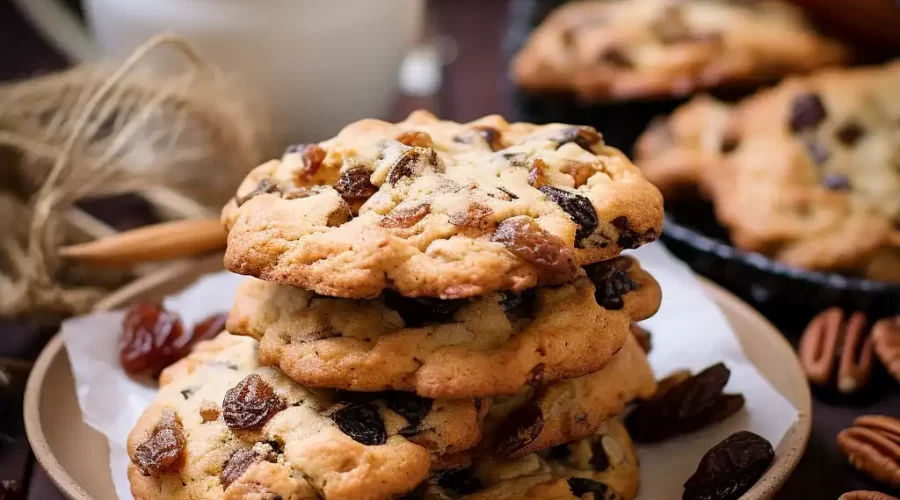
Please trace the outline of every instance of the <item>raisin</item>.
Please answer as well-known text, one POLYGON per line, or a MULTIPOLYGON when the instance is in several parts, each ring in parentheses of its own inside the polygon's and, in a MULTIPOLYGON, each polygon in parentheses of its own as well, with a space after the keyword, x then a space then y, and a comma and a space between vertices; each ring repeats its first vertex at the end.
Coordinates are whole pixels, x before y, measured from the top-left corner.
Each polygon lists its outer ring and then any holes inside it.
POLYGON ((327 156, 327 152, 316 144, 297 144, 287 148, 284 154, 300 154, 302 158, 303 169, 298 172, 298 177, 302 180, 308 180, 314 176, 327 156))
POLYGON ((592 444, 591 449, 592 455, 590 461, 590 463, 593 469, 598 472, 602 472, 606 470, 610 467, 610 462, 602 443, 602 439, 599 439, 592 444))
POLYGON ((166 367, 183 357, 189 351, 191 338, 185 332, 180 318, 176 313, 167 311, 157 304, 141 303, 129 309, 123 321, 123 330, 119 345, 121 365, 127 373, 134 375, 145 374, 156 376, 166 367))
POLYGON ((413 393, 397 391, 385 392, 383 397, 388 408, 406 419, 410 428, 417 428, 431 410, 433 404, 433 400, 419 396, 413 393))
POLYGON ((238 207, 242 206, 246 202, 255 197, 262 194, 269 194, 277 192, 279 187, 266 177, 258 182, 257 186, 251 191, 245 195, 241 196, 237 196, 235 200, 238 207))
POLYGON ((261 427, 277 413, 285 409, 286 405, 283 399, 276 394, 270 385, 265 382, 258 374, 251 374, 226 392, 222 406, 222 411, 226 425, 233 429, 257 429, 261 427))
POLYGON ((453 299, 447 300, 425 297, 406 297, 390 290, 384 290, 383 297, 385 305, 400 315, 407 327, 417 327, 433 323, 444 323, 452 320, 454 313, 467 303, 468 299, 453 299))
POLYGON ((426 202, 404 206, 399 206, 395 208, 381 219, 378 225, 388 228, 408 228, 413 226, 423 219, 427 215, 430 213, 430 204, 426 202))
POLYGON ((498 432, 496 444, 496 451, 499 456, 507 456, 525 447, 539 436, 545 424, 543 413, 540 407, 534 404, 529 404, 513 411, 505 420, 498 432))
POLYGON ((726 133, 723 137, 720 146, 720 152, 723 154, 727 154, 732 152, 736 150, 739 145, 739 139, 735 134, 731 133, 726 133))
POLYGON ((631 331, 637 340, 639 344, 645 353, 649 353, 652 348, 652 334, 646 329, 642 327, 635 323, 632 323, 631 327, 631 331))
POLYGON ((599 144, 603 142, 603 137, 595 128, 588 126, 582 126, 578 127, 570 127, 564 130, 556 140, 558 144, 557 149, 566 144, 573 142, 586 151, 591 152, 594 145, 599 144))
POLYGON ((534 387, 540 385, 543 379, 543 375, 545 368, 545 363, 539 363, 533 367, 528 376, 526 381, 527 385, 534 387))
POLYGON ((612 220, 611 224, 618 230, 619 234, 616 243, 621 247, 625 249, 632 249, 637 248, 642 245, 654 241, 658 238, 658 234, 652 229, 648 229, 642 234, 634 230, 626 216, 619 216, 612 220))
POLYGON ((774 459, 774 450, 770 442, 757 434, 747 431, 741 431, 733 434, 709 450, 702 458, 696 471, 684 484, 685 490, 682 499, 687 500, 735 500, 739 498, 753 486, 768 468, 774 459))
POLYGON ((364 168, 353 168, 341 174, 337 182, 335 183, 334 188, 347 203, 352 204, 356 202, 364 202, 377 192, 378 188, 372 184, 370 180, 371 172, 364 168))
POLYGON ((577 498, 581 498, 588 493, 593 493, 592 500, 612 500, 616 498, 616 494, 605 484, 592 479, 576 477, 572 477, 567 479, 568 486, 573 495, 577 498))
POLYGON ((611 46, 601 52, 598 57, 598 62, 611 65, 612 66, 619 69, 633 69, 634 67, 633 61, 621 47, 611 46))
POLYGON ((624 306, 623 296, 639 288, 639 284, 630 277, 624 268, 625 260, 630 264, 630 259, 621 257, 584 266, 587 275, 595 287, 595 300, 602 307, 609 310, 621 310, 624 306))
POLYGON ((491 241, 503 244, 513 254, 538 268, 545 283, 550 284, 561 283, 572 280, 577 272, 577 268, 571 251, 563 240, 541 228, 534 219, 526 216, 516 216, 505 220, 500 224, 491 236, 491 241))
POLYGON ((209 316, 199 323, 195 324, 193 330, 192 341, 193 343, 214 338, 220 333, 224 331, 228 317, 228 313, 217 313, 209 316))
POLYGON ((254 464, 262 461, 262 457, 252 449, 241 449, 234 452, 227 460, 220 475, 220 480, 223 486, 226 488, 241 476, 254 464))
POLYGON ((331 414, 331 418, 338 426, 341 431, 359 443, 366 445, 381 445, 387 441, 387 434, 383 420, 374 404, 359 402, 353 402, 342 406, 331 414))
POLYGON ((675 435, 694 431, 725 419, 744 406, 743 396, 721 394, 730 376, 730 371, 721 362, 708 368, 698 374, 674 383, 664 392, 650 400, 639 402, 632 413, 626 417, 626 425, 632 437, 636 442, 649 443, 661 441, 675 435))
POLYGON ((387 181, 392 184, 395 184, 402 179, 414 177, 419 175, 427 168, 439 173, 443 173, 444 169, 436 153, 433 149, 421 148, 412 148, 403 152, 400 157, 391 168, 387 176, 387 181))
POLYGON ((583 248, 583 240, 591 235, 596 229, 598 225, 598 220, 596 212, 592 204, 589 199, 583 196, 550 186, 541 186, 537 189, 563 209, 578 226, 575 244, 576 248, 583 248))
POLYGON ((467 204, 466 212, 457 212, 449 214, 448 221, 455 226, 484 229, 488 228, 492 222, 489 218, 493 213, 492 209, 479 203, 471 202, 467 204))
POLYGON ((865 129, 858 123, 854 121, 849 121, 841 126, 835 133, 838 140, 843 144, 849 147, 854 146, 866 133, 865 129))
POLYGON ((186 442, 181 421, 173 410, 167 408, 162 411, 160 419, 154 427, 149 436, 143 443, 137 446, 131 459, 138 468, 142 475, 147 476, 156 474, 176 472, 180 470, 184 464, 186 442))
POLYGON ((407 146, 413 147, 432 148, 433 146, 433 142, 432 138, 428 133, 420 131, 407 131, 400 134, 396 137, 397 141, 407 146))
POLYGON ((789 126, 794 133, 798 133, 808 129, 814 129, 827 115, 824 105, 819 95, 811 92, 796 95, 791 104, 791 108, 789 122, 789 126))
POLYGON ((466 469, 445 470, 437 472, 437 485, 455 497, 475 493, 484 486, 479 479, 472 474, 470 470, 466 469))
POLYGON ((537 299, 535 289, 531 288, 518 293, 508 291, 502 291, 500 300, 498 302, 502 310, 510 316, 517 317, 533 317, 537 299))
POLYGON ((830 174, 825 176, 822 182, 824 186, 830 190, 837 191, 844 191, 852 189, 849 178, 845 175, 841 174, 830 174))
POLYGON ((530 186, 535 187, 539 187, 545 185, 547 181, 547 178, 545 172, 548 167, 544 161, 539 158, 535 158, 531 163, 531 167, 528 174, 527 181, 530 186))
POLYGON ((489 146, 493 152, 503 149, 502 138, 501 132, 493 127, 483 126, 475 126, 474 129, 480 137, 482 137, 489 146))
POLYGON ((805 143, 806 150, 813 162, 817 165, 822 165, 828 160, 829 154, 825 145, 815 140, 807 140, 805 143))
POLYGON ((322 193, 325 188, 324 186, 311 186, 307 187, 291 187, 281 193, 283 199, 288 200, 307 198, 322 193))

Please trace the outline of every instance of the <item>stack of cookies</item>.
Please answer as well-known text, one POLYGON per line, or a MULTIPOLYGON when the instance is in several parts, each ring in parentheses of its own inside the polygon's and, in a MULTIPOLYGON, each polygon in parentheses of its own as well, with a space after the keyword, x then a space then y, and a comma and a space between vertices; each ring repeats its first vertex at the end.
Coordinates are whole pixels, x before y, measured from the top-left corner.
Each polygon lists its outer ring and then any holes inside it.
POLYGON ((662 198, 629 161, 589 126, 510 124, 494 115, 463 125, 418 111, 399 124, 366 119, 346 127, 337 137, 319 144, 292 147, 283 156, 253 170, 222 214, 229 233, 225 263, 228 270, 250 276, 239 288, 224 334, 200 345, 191 354, 162 372, 160 394, 129 437, 130 479, 136 499, 517 499, 634 498, 638 487, 638 462, 627 432, 616 418, 633 399, 651 397, 657 387, 643 349, 631 332, 632 323, 655 314, 662 297, 656 281, 633 259, 618 254, 656 239, 662 225, 662 198))

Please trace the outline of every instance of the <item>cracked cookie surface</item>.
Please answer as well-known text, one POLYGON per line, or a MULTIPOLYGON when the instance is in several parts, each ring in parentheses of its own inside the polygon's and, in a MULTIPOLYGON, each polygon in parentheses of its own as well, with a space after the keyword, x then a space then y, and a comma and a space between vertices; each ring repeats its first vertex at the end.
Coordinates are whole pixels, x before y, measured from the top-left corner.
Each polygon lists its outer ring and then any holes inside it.
POLYGON ((413 391, 424 397, 459 398, 514 394, 524 387, 592 373, 605 366, 629 336, 631 322, 647 318, 656 312, 662 299, 658 284, 633 258, 622 256, 586 267, 581 276, 571 283, 534 289, 521 294, 499 292, 472 299, 443 300, 406 298, 390 292, 375 300, 355 300, 324 297, 302 289, 250 279, 241 284, 226 326, 230 332, 260 339, 260 363, 277 366, 302 385, 364 391, 396 390, 413 391))
POLYGON ((733 2, 705 0, 619 0, 570 2, 553 12, 536 30, 512 63, 511 72, 519 86, 529 91, 572 92, 585 101, 619 100, 687 95, 697 90, 725 86, 745 86, 775 80, 785 75, 838 64, 847 58, 847 50, 837 42, 816 34, 796 7, 777 1, 733 2))
POLYGON ((621 152, 604 144, 594 129, 560 124, 508 123, 498 116, 488 116, 467 124, 441 121, 427 112, 415 112, 403 122, 392 124, 376 120, 363 120, 347 126, 334 138, 319 144, 293 147, 282 157, 253 169, 223 211, 222 220, 229 232, 225 264, 230 271, 311 290, 322 295, 351 298, 373 298, 386 288, 414 297, 466 298, 501 290, 521 291, 535 286, 566 283, 577 277, 581 265, 601 261, 658 238, 662 223, 662 197, 621 152))
POLYGON ((896 90, 900 85, 900 62, 883 66, 825 71, 806 77, 789 79, 774 88, 759 92, 731 107, 707 97, 698 97, 674 112, 667 121, 655 124, 637 141, 636 158, 650 180, 656 183, 671 202, 678 197, 680 187, 698 186, 712 201, 718 221, 728 229, 735 246, 769 255, 780 261, 806 269, 841 272, 878 280, 900 282, 900 99, 896 90))

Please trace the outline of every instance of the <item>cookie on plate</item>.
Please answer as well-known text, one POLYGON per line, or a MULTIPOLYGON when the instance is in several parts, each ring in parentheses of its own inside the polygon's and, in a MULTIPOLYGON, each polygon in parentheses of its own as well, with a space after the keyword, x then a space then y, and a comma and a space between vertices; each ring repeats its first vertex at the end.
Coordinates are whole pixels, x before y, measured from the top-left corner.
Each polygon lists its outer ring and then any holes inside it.
POLYGON ((387 288, 409 297, 467 298, 501 290, 520 291, 540 285, 561 284, 575 279, 581 265, 601 261, 658 238, 662 223, 662 197, 621 152, 604 144, 601 135, 589 127, 554 124, 540 126, 524 123, 508 123, 498 116, 488 116, 467 124, 441 121, 427 112, 416 112, 398 124, 365 119, 345 127, 338 136, 323 143, 292 147, 281 160, 272 160, 251 171, 223 212, 222 219, 229 233, 225 265, 230 271, 299 287, 324 295, 351 298, 373 298, 387 288))
POLYGON ((553 12, 534 32, 511 64, 512 78, 526 91, 575 93, 581 100, 589 102, 688 95, 696 90, 727 86, 744 87, 785 76, 843 62, 847 56, 847 50, 837 42, 818 35, 810 28, 799 10, 781 1, 735 2, 704 0, 618 0, 570 2, 553 12))
POLYGON ((469 469, 441 471, 433 475, 409 497, 431 500, 447 499, 484 500, 510 500, 528 498, 547 500, 573 500, 581 498, 628 500, 636 497, 639 484, 639 463, 632 442, 621 422, 611 418, 598 427, 594 435, 537 453, 529 454, 514 460, 487 459, 477 462, 469 469))
POLYGON ((302 385, 362 391, 403 390, 431 398, 471 398, 515 393, 528 384, 545 383, 595 372, 605 365, 626 340, 632 321, 644 319, 655 313, 662 299, 658 283, 632 258, 623 256, 587 266, 581 276, 571 283, 528 290, 520 294, 499 291, 479 298, 447 300, 403 297, 390 291, 376 299, 363 301, 320 296, 298 288, 250 279, 240 285, 227 325, 229 332, 259 339, 261 364, 277 366, 302 385))
POLYGON ((189 356, 162 372, 160 393, 129 435, 128 452, 132 461, 127 472, 136 500, 166 499, 281 498, 289 499, 324 498, 382 499, 411 490, 424 480, 437 455, 454 452, 474 446, 481 438, 481 422, 488 407, 477 400, 427 400, 408 393, 383 393, 370 397, 301 387, 274 368, 260 368, 256 362, 256 340, 224 334, 198 345, 189 356))
POLYGON ((707 97, 697 98, 674 113, 671 118, 650 128, 638 143, 635 156, 649 178, 673 198, 678 188, 695 184, 712 200, 718 221, 728 229, 735 246, 769 255, 790 265, 813 270, 842 272, 885 281, 900 281, 900 93, 900 61, 883 66, 825 71, 806 77, 789 79, 776 87, 747 98, 732 108, 707 97))

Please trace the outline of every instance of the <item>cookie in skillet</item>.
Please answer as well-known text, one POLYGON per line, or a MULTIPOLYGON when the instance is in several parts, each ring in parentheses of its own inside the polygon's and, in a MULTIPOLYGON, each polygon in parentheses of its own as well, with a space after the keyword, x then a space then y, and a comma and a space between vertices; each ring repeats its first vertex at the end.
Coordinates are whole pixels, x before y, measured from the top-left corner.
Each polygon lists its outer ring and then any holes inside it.
POLYGON ((519 294, 496 292, 479 298, 448 300, 403 297, 390 291, 375 300, 353 300, 319 296, 302 289, 250 279, 241 284, 226 326, 231 333, 251 336, 260 340, 260 363, 276 366, 303 385, 363 391, 397 390, 413 391, 424 397, 469 398, 515 393, 528 383, 545 382, 587 374, 602 368, 622 345, 629 333, 631 321, 643 319, 655 313, 662 299, 658 284, 635 260, 624 256, 585 267, 587 272, 573 282, 553 287, 542 287, 519 294))
POLYGON ((687 95, 695 90, 727 86, 746 86, 777 79, 785 75, 837 64, 845 60, 847 51, 837 42, 818 35, 808 26, 799 9, 778 1, 736 2, 705 0, 618 0, 569 2, 552 13, 534 32, 511 64, 512 77, 522 89, 539 92, 570 92, 587 102, 687 95))
POLYGON ((355 396, 340 392, 306 389, 293 382, 276 369, 259 367, 256 361, 256 340, 223 334, 212 340, 200 343, 190 355, 161 373, 159 395, 138 421, 128 438, 129 467, 128 476, 135 499, 242 499, 246 498, 325 499, 382 499, 411 490, 425 479, 436 455, 475 445, 480 438, 482 417, 487 408, 475 400, 433 401, 407 394, 396 393, 355 396))
POLYGON ((508 123, 498 116, 490 116, 465 124, 443 121, 426 112, 415 112, 402 122, 394 124, 365 119, 345 127, 337 137, 319 144, 293 147, 281 158, 253 169, 223 211, 223 221, 229 232, 225 264, 230 271, 311 290, 322 295, 352 298, 373 298, 386 288, 411 297, 465 298, 502 290, 520 291, 540 285, 561 284, 576 278, 580 265, 604 260, 658 238, 662 222, 662 200, 659 193, 621 152, 604 144, 601 135, 591 128, 557 124, 508 123))
POLYGON ((636 497, 639 484, 639 469, 638 458, 626 430, 618 419, 609 419, 601 424, 593 435, 537 453, 529 454, 514 460, 485 459, 466 469, 439 471, 413 493, 404 498, 429 500, 454 499, 477 500, 508 500, 530 498, 545 500, 572 500, 584 498, 615 500, 628 500, 636 497))
POLYGON ((668 198, 673 187, 696 183, 713 202, 718 221, 729 230, 735 246, 765 254, 792 265, 812 270, 835 271, 888 281, 900 281, 900 93, 900 63, 896 62, 883 66, 825 71, 806 77, 789 79, 776 87, 747 98, 732 108, 707 98, 696 99, 675 112, 670 120, 649 129, 638 143, 635 157, 652 181, 657 182, 668 198))

